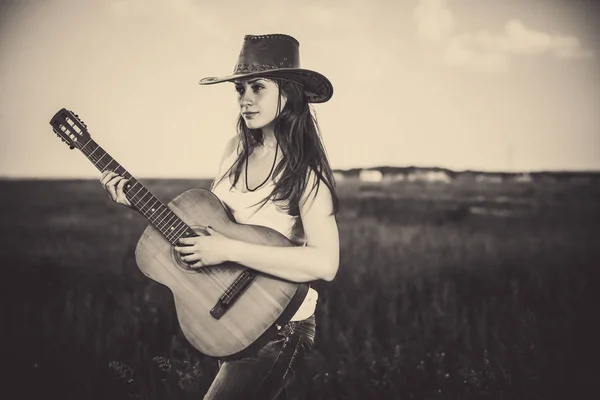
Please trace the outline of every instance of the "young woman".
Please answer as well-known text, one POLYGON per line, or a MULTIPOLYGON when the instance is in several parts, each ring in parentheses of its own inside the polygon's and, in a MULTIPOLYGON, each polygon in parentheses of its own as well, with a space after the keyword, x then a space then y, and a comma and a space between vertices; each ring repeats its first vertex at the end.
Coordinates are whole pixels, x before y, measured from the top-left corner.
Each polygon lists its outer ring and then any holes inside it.
MULTIPOLYGON (((262 272, 296 282, 331 281, 336 275, 339 263, 339 240, 336 219, 338 204, 332 173, 319 134, 316 120, 311 112, 310 103, 321 103, 329 100, 333 93, 332 85, 326 77, 314 71, 300 68, 298 40, 290 36, 281 34, 246 35, 234 73, 220 78, 203 78, 199 84, 213 84, 221 82, 233 82, 239 104, 238 133, 229 140, 223 153, 218 176, 211 185, 211 191, 228 206, 237 222, 271 227, 287 237, 297 246, 279 247, 253 244, 231 239, 210 228, 210 235, 180 239, 180 246, 175 247, 185 261, 196 268, 232 261, 262 272)), ((280 329, 277 337, 251 355, 240 359, 219 362, 219 371, 204 399, 275 399, 293 376, 294 368, 313 346, 315 334, 315 315, 318 293, 311 287, 302 304, 289 323, 280 329)), ((127 179, 108 171, 103 174, 101 181, 113 200, 123 205, 131 206, 122 191, 127 179)))

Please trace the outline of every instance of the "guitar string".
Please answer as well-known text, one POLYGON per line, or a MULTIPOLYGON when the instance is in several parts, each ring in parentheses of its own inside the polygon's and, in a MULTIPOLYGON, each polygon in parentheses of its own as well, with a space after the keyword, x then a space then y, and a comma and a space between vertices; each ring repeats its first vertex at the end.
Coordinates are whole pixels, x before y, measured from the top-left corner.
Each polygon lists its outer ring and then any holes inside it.
MULTIPOLYGON (((216 274, 209 269, 207 270, 203 268, 200 269, 196 269, 196 271, 205 275, 214 282, 217 287, 222 290, 225 290, 225 294, 231 294, 230 290, 226 284, 218 279, 216 274)), ((75 142, 79 150, 92 160, 94 165, 98 168, 99 161, 108 154, 107 152, 101 157, 97 159, 92 154, 102 147, 99 145, 88 154, 85 149, 88 144, 92 141, 91 137, 90 140, 82 146, 78 146, 80 142, 75 142)), ((148 191, 156 200, 156 202, 160 202, 159 208, 164 207, 167 212, 163 219, 158 224, 159 230, 161 230, 161 226, 160 225, 165 218, 170 214, 169 222, 174 216, 178 218, 169 208, 148 191)), ((132 195, 132 201, 139 202, 135 198, 140 191, 145 188, 134 178, 136 182, 135 184, 140 184, 141 188, 136 193, 132 195)), ((109 156, 110 161, 103 166, 100 171, 104 172, 110 164, 112 162, 116 162, 113 158, 109 156)), ((127 172, 124 167, 123 167, 117 162, 117 166, 114 171, 116 173, 119 167, 123 169, 123 172, 127 172)), ((153 222, 157 222, 152 220, 152 215, 146 217, 153 222)), ((170 238, 167 238, 168 234, 162 234, 171 242, 170 238)), ((182 226, 187 226, 184 222, 182 226)), ((162 230, 165 230, 163 225, 162 230)))

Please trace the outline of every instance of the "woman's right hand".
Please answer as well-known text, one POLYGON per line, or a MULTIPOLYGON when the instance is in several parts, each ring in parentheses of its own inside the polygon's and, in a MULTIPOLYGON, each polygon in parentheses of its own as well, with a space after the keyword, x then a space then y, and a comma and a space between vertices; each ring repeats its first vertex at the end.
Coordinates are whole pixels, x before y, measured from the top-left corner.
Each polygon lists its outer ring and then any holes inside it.
POLYGON ((133 208, 130 202, 126 197, 123 191, 124 185, 129 181, 122 176, 110 170, 105 170, 102 174, 100 181, 102 185, 109 195, 112 200, 117 203, 128 207, 133 208))

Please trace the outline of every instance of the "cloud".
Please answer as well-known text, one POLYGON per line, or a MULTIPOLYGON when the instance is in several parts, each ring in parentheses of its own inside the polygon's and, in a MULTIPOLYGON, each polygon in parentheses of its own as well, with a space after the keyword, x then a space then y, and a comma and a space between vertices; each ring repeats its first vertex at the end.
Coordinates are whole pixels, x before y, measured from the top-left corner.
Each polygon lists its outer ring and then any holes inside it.
POLYGON ((492 48, 496 47, 504 51, 519 54, 536 54, 549 53, 560 58, 588 58, 594 56, 590 50, 583 49, 579 41, 576 37, 557 34, 551 34, 537 31, 528 28, 519 20, 513 19, 506 24, 504 34, 495 37, 488 34, 490 40, 486 40, 482 41, 492 48))
POLYGON ((467 32, 455 33, 456 21, 445 0, 418 0, 412 16, 417 28, 418 36, 425 40, 440 43, 444 46, 444 60, 450 66, 467 68, 479 71, 491 73, 503 72, 507 70, 512 57, 528 55, 547 55, 562 59, 572 59, 590 58, 595 55, 589 50, 583 48, 578 38, 574 36, 543 32, 529 28, 521 21, 517 19, 511 19, 506 23, 502 32, 498 33, 491 33, 487 31, 467 32))
POLYGON ((419 35, 423 38, 438 41, 447 37, 453 30, 456 24, 456 20, 451 12, 445 5, 445 0, 419 0, 413 14, 413 20, 416 22, 419 35))
POLYGON ((445 62, 449 65, 455 67, 463 67, 489 73, 503 72, 508 69, 509 59, 507 54, 499 51, 487 51, 477 50, 474 45, 475 41, 472 35, 464 34, 451 37, 446 44, 445 51, 445 62))

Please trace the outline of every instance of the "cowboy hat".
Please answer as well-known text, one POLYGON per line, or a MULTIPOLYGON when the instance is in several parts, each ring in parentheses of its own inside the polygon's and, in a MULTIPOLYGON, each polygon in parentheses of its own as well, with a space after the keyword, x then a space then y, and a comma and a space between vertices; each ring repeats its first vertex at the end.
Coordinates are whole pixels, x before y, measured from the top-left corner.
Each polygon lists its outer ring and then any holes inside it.
POLYGON ((207 77, 200 80, 199 84, 206 85, 252 77, 263 77, 287 79, 297 82, 302 85, 309 102, 314 103, 322 103, 328 101, 333 96, 333 87, 330 81, 324 75, 312 70, 300 68, 299 51, 299 42, 291 36, 283 34, 267 34, 265 35, 246 35, 233 74, 221 77, 207 77))

